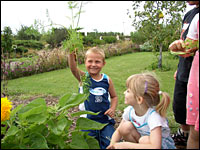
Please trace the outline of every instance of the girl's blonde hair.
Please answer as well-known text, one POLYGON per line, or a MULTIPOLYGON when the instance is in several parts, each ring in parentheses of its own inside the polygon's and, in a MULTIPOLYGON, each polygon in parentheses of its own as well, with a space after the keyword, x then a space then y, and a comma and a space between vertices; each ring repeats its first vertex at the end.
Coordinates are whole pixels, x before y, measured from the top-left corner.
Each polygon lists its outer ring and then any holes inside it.
POLYGON ((88 49, 85 54, 85 60, 86 60, 89 53, 91 53, 100 54, 102 57, 104 63, 105 61, 105 55, 104 50, 98 47, 93 47, 89 49, 88 49))
POLYGON ((168 94, 168 93, 160 91, 159 82, 157 79, 155 74, 149 72, 147 73, 136 74, 129 77, 126 82, 126 86, 132 91, 135 97, 135 98, 142 97, 143 97, 148 107, 151 107, 156 106, 156 111, 163 117, 167 116, 166 115, 166 112, 170 102, 170 98, 168 94), (160 102, 160 95, 162 95, 162 99, 160 102))

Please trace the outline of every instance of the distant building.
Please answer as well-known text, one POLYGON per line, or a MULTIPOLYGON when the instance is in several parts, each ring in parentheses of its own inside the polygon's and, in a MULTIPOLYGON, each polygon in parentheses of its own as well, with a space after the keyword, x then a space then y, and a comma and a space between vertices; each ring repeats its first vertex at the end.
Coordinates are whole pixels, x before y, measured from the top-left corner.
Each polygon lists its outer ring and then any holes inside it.
POLYGON ((119 35, 117 35, 116 38, 118 40, 120 40, 119 35))

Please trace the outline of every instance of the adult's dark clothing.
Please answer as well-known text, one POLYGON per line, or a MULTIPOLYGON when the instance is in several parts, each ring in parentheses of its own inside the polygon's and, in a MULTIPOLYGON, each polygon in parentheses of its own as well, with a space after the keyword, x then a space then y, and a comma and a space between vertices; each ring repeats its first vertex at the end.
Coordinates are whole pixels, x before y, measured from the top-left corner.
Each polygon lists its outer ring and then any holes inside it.
MULTIPOLYGON (((173 109, 174 115, 176 122, 182 124, 186 124, 186 105, 187 89, 187 85, 190 71, 193 59, 193 56, 187 57, 183 57, 179 56, 179 62, 176 77, 175 87, 174 91, 173 104, 173 109)), ((189 27, 192 20, 197 13, 199 13, 199 7, 196 7, 186 13, 184 17, 182 22, 182 26, 181 39, 184 40, 185 40, 188 33, 189 27)))

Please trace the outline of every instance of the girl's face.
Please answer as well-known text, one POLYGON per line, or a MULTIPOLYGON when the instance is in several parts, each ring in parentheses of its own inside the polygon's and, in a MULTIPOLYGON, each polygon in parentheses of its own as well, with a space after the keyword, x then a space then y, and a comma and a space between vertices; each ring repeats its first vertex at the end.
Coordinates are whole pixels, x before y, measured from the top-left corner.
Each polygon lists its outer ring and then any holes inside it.
POLYGON ((131 106, 135 105, 136 101, 134 97, 134 95, 132 91, 128 88, 124 93, 125 95, 125 104, 129 105, 133 105, 131 106))
POLYGON ((85 65, 87 70, 90 75, 98 75, 105 64, 105 61, 104 63, 102 56, 100 54, 92 53, 92 52, 88 54, 85 61, 85 65))

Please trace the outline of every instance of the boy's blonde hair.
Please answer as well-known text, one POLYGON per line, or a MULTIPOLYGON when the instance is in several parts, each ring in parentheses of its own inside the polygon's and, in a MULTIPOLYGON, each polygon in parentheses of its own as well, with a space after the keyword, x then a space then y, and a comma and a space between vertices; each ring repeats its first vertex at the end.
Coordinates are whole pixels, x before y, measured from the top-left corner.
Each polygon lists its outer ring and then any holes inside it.
POLYGON ((156 106, 156 111, 163 117, 167 116, 166 115, 166 111, 168 107, 170 102, 170 98, 168 94, 165 92, 160 92, 159 82, 156 78, 156 75, 152 73, 149 72, 147 73, 136 74, 129 77, 126 82, 126 86, 132 91, 136 99, 139 97, 143 97, 148 107, 151 107, 156 106), (162 94, 162 99, 160 102, 160 94, 162 94))
POLYGON ((105 61, 105 55, 104 50, 98 47, 93 47, 89 49, 88 49, 85 54, 85 61, 89 53, 91 53, 100 54, 102 57, 104 63, 105 61))

